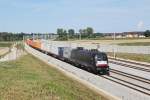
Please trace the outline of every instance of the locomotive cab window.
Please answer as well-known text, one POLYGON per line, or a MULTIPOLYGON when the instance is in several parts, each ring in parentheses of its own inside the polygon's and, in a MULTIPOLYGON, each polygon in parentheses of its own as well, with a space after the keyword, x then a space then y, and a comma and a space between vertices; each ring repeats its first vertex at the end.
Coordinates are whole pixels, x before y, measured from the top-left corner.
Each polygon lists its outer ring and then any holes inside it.
POLYGON ((98 61, 106 61, 107 60, 107 56, 104 54, 98 54, 95 56, 95 60, 98 61))

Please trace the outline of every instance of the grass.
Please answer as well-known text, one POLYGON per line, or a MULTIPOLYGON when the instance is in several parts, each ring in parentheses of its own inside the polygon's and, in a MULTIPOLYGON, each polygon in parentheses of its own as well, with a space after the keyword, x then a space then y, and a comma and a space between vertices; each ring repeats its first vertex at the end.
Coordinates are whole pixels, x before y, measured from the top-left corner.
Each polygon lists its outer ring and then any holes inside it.
MULTIPOLYGON (((150 63, 150 54, 141 54, 127 53, 116 53, 116 57, 121 58, 133 60, 137 61, 146 62, 150 63)), ((111 52, 107 53, 109 56, 113 56, 113 53, 109 53, 111 52)))
POLYGON ((10 52, 9 48, 3 48, 1 49, 0 47, 0 57, 4 56, 10 52))
MULTIPOLYGON (((13 43, 11 42, 0 42, 0 47, 4 47, 3 48, 7 47, 11 47, 13 43)), ((2 49, 4 50, 0 50, 0 57, 2 57, 8 54, 10 51, 6 49, 2 49)))
POLYGON ((30 55, 26 55, 15 61, 10 62, 6 62, 0 63, 0 100, 107 100, 98 94, 89 89, 76 81, 67 77, 60 72, 54 68, 42 62, 34 57, 30 55))
POLYGON ((150 46, 150 42, 136 42, 132 43, 120 43, 117 45, 126 46, 150 46))
POLYGON ((2 53, 0 49, 0 58, 4 57, 5 56, 11 52, 9 51, 3 52, 2 53))
POLYGON ((0 42, 0 47, 9 47, 13 44, 11 42, 0 42))
POLYGON ((22 42, 18 42, 15 47, 18 49, 20 49, 24 50, 24 44, 22 42))
POLYGON ((132 38, 134 39, 119 39, 113 40, 109 39, 105 39, 99 40, 101 39, 97 40, 82 40, 70 41, 68 42, 72 42, 75 43, 73 42, 80 43, 85 43, 83 44, 88 43, 93 43, 106 44, 114 44, 125 43, 129 43, 142 42, 149 42, 150 44, 150 39, 147 38, 143 39, 136 39, 132 38))

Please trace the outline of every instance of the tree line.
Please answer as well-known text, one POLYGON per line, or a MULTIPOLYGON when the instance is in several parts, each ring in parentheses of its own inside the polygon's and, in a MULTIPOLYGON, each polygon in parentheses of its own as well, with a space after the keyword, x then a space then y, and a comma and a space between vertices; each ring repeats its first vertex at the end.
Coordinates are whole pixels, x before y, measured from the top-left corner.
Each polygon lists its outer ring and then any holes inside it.
MULTIPOLYGON (((67 29, 59 28, 57 29, 57 33, 58 37, 57 40, 61 40, 76 39, 94 39, 98 38, 105 37, 106 34, 102 33, 95 33, 93 28, 92 27, 88 27, 84 29, 79 29, 78 33, 77 31, 76 33, 74 29, 70 29, 66 30, 67 29)), ((150 37, 150 30, 145 30, 147 31, 143 32, 143 35, 146 37, 150 37)))
POLYGON ((19 33, 15 34, 7 32, 0 32, 0 41, 18 41, 23 40, 24 33, 19 33))
POLYGON ((144 33, 145 38, 146 37, 150 37, 150 30, 146 30, 144 33))
POLYGON ((94 33, 94 29, 92 27, 88 27, 84 29, 81 29, 77 32, 76 33, 74 29, 69 29, 67 30, 62 28, 58 28, 57 30, 58 38, 56 39, 60 40, 64 40, 73 39, 79 38, 82 39, 80 38, 85 39, 86 38, 90 39, 91 38, 101 37, 105 36, 101 33, 94 33))
MULTIPOLYGON (((62 28, 58 28, 57 31, 57 35, 58 35, 56 40, 61 40, 76 39, 94 39, 102 37, 105 37, 105 34, 101 33, 95 33, 93 28, 89 27, 88 27, 84 29, 79 29, 78 33, 77 31, 76 33, 74 29, 69 29, 67 30, 62 28)), ((39 35, 43 35, 39 33, 35 34, 37 33, 28 34, 22 33, 24 32, 13 34, 15 33, 7 32, 0 32, 0 41, 18 41, 23 40, 24 35, 25 36, 29 36, 31 39, 33 36, 33 34, 39 35)), ((143 32, 143 35, 146 37, 150 37, 150 30, 145 30, 147 31, 143 32)))

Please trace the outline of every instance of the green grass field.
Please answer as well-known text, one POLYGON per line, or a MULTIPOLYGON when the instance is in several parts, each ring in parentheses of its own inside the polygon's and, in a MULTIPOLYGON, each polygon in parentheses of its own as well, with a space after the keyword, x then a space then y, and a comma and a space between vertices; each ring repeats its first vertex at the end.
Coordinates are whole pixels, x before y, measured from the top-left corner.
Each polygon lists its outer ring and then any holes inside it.
POLYGON ((77 43, 85 44, 89 43, 93 43, 106 44, 115 44, 128 43, 142 43, 143 45, 143 42, 147 44, 148 43, 150 43, 150 38, 142 39, 136 39, 132 38, 134 39, 130 38, 131 39, 123 39, 109 40, 110 39, 106 40, 108 39, 96 40, 80 40, 72 41, 68 41, 74 43, 74 42, 77 43))
POLYGON ((15 61, 10 62, 6 62, 0 63, 0 100, 107 100, 98 94, 89 89, 83 85, 74 80, 67 77, 60 72, 54 68, 42 62, 34 57, 30 55, 26 55, 15 61))
POLYGON ((0 42, 0 47, 9 47, 13 44, 11 42, 0 42))
MULTIPOLYGON (((0 47, 4 48, 7 47, 12 47, 10 46, 14 43, 8 42, 0 42, 0 47)), ((9 53, 10 52, 7 48, 2 50, 1 48, 0 51, 0 57, 2 57, 9 53)))
POLYGON ((120 43, 117 45, 126 46, 150 46, 150 42, 136 42, 132 43, 120 43))
MULTIPOLYGON (((140 54, 126 53, 116 53, 116 57, 121 58, 133 60, 138 61, 146 62, 150 63, 150 54, 140 54)), ((113 56, 113 53, 109 53, 111 52, 107 53, 109 56, 113 56)))

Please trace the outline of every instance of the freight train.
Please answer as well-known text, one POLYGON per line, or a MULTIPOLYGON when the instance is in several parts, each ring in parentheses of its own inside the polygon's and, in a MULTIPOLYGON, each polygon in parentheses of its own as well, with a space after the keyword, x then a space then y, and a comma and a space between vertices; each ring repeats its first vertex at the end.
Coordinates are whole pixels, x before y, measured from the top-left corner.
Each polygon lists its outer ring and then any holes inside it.
POLYGON ((95 74, 104 75, 109 75, 109 70, 108 59, 106 53, 102 52, 99 52, 99 51, 95 49, 89 50, 84 49, 83 47, 79 47, 72 49, 71 47, 67 46, 63 45, 65 46, 61 45, 63 44, 56 46, 57 45, 53 46, 49 44, 45 42, 47 41, 35 40, 30 39, 26 40, 26 43, 33 48, 38 50, 49 55, 58 59, 64 61, 73 65, 79 68, 85 69, 86 70, 95 74))

